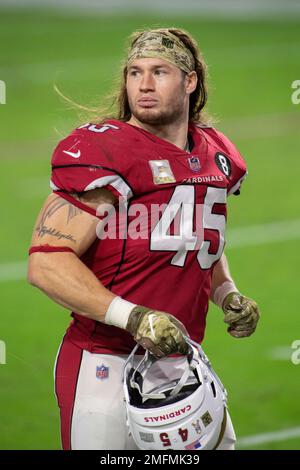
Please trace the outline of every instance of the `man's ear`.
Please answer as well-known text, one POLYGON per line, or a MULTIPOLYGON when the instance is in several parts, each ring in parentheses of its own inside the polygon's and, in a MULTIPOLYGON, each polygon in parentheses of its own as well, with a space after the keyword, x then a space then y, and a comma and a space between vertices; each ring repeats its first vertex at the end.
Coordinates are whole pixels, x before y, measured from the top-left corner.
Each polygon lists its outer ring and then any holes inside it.
POLYGON ((198 79, 197 74, 195 71, 189 72, 191 73, 186 74, 185 79, 186 92, 189 94, 192 94, 195 90, 197 86, 198 79))

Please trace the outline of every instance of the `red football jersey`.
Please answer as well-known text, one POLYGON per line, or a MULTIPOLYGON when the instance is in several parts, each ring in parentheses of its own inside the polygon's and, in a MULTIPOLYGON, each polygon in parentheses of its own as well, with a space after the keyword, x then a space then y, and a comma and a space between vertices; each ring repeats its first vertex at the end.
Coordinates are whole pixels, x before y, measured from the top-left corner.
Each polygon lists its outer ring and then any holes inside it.
MULTIPOLYGON (((134 303, 170 313, 176 317, 184 324, 193 340, 201 342, 204 336, 213 267, 220 258, 225 245, 226 201, 228 194, 239 192, 240 185, 247 173, 245 163, 234 145, 221 133, 213 128, 189 124, 189 137, 193 145, 190 153, 140 128, 115 120, 110 120, 101 125, 83 125, 59 143, 53 154, 51 187, 55 192, 77 204, 68 193, 85 191, 104 186, 119 198, 113 218, 107 220, 107 229, 111 221, 110 236, 105 238, 99 231, 99 237, 81 258, 103 284, 114 293, 134 303)), ((128 354, 136 344, 131 336, 124 330, 85 318, 73 311, 73 320, 67 333, 72 342, 91 352, 119 354, 128 354)), ((92 209, 86 208, 80 203, 80 207, 96 214, 92 209)))

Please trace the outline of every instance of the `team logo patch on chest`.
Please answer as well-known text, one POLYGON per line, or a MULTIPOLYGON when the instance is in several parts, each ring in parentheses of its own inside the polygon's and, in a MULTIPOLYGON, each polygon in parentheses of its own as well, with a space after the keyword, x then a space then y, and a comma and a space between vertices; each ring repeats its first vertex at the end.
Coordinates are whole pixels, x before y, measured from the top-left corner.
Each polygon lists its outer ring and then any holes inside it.
POLYGON ((154 184, 158 185, 159 184, 164 184, 176 182, 176 180, 174 176, 168 160, 150 160, 149 163, 150 166, 152 171, 153 179, 154 184))
POLYGON ((106 367, 103 363, 101 366, 97 366, 96 369, 96 378, 101 380, 106 379, 109 377, 109 367, 106 367))

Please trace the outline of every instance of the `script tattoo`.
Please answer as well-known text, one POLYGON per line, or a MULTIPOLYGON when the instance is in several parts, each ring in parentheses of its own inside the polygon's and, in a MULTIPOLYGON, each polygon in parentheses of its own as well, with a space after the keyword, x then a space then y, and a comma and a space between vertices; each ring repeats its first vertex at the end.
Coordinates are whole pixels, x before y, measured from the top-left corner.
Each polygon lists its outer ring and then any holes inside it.
POLYGON ((72 235, 68 234, 64 234, 59 231, 55 229, 50 227, 50 228, 44 225, 37 227, 38 236, 42 238, 43 236, 47 234, 51 236, 53 236, 59 239, 67 239, 76 243, 76 241, 72 235))
POLYGON ((47 219, 51 219, 51 218, 58 210, 64 206, 68 207, 67 225, 71 219, 72 219, 82 212, 82 210, 76 207, 64 199, 57 197, 51 201, 45 209, 41 217, 39 224, 36 229, 40 238, 47 234, 48 235, 53 236, 59 239, 67 239, 75 243, 77 243, 73 236, 69 234, 65 234, 54 228, 47 226, 46 223, 47 219))

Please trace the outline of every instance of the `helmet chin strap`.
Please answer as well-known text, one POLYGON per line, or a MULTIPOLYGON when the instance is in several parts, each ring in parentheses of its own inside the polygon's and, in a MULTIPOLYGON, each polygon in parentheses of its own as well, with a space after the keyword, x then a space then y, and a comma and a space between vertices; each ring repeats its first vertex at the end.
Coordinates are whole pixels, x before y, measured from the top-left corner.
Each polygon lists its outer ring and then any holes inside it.
POLYGON ((180 379, 177 384, 173 389, 170 394, 170 396, 176 396, 181 390, 186 383, 190 375, 191 370, 190 368, 186 368, 180 379))

